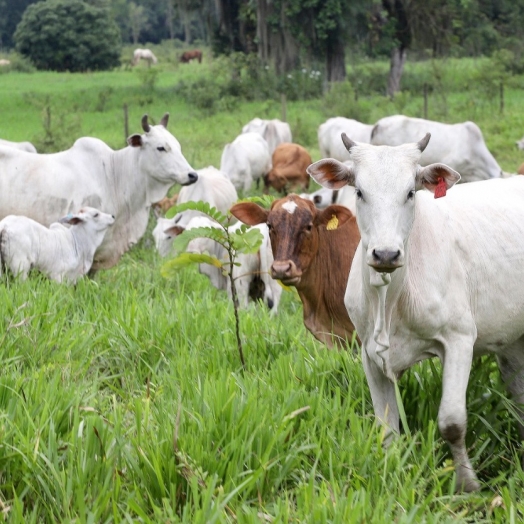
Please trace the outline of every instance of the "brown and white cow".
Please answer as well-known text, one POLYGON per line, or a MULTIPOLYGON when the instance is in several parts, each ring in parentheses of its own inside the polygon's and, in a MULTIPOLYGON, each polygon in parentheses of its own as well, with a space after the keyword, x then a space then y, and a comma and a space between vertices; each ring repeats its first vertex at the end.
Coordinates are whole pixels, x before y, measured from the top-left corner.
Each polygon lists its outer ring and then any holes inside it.
POLYGON ((283 143, 277 146, 272 156, 272 169, 264 179, 265 185, 265 192, 267 193, 270 186, 282 193, 287 193, 287 189, 291 187, 306 190, 309 186, 310 178, 306 170, 312 162, 311 156, 305 148, 297 144, 291 143, 283 143))
POLYGON ((195 50, 186 51, 181 55, 180 59, 180 63, 188 63, 193 60, 198 60, 199 63, 203 62, 202 61, 202 51, 197 49, 195 50))
POLYGON ((154 212, 157 217, 164 216, 169 209, 177 204, 178 196, 178 192, 170 197, 167 196, 158 202, 154 203, 152 207, 153 207, 154 212))
POLYGON ((272 278, 280 280, 286 285, 295 287, 303 304, 304 325, 316 338, 331 348, 335 346, 346 347, 346 341, 351 341, 354 329, 344 304, 344 293, 354 253, 360 240, 360 236, 354 215, 345 207, 338 205, 332 205, 323 210, 316 209, 312 202, 293 194, 284 198, 274 201, 269 211, 253 203, 246 202, 235 204, 230 211, 236 218, 249 225, 267 224, 269 231, 274 260, 271 269, 272 278))

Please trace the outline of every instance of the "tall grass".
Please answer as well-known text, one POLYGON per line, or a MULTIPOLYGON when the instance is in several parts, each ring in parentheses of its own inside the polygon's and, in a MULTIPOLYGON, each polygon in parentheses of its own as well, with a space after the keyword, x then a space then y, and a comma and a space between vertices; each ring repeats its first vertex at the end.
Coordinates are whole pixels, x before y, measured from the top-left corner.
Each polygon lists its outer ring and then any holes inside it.
MULTIPOLYGON (((240 314, 247 369, 242 372, 236 350, 233 310, 226 295, 210 287, 205 277, 188 267, 170 281, 160 277, 161 260, 154 254, 149 234, 111 270, 100 272, 95 280, 81 280, 76 287, 62 286, 34 275, 26 282, 5 280, 0 287, 3 320, 0 326, 0 510, 10 522, 221 522, 400 523, 439 522, 519 522, 523 517, 522 490, 524 486, 512 405, 506 398, 495 366, 489 358, 474 364, 468 394, 469 420, 468 445, 484 489, 481 493, 465 496, 453 495, 453 470, 448 449, 439 436, 435 423, 441 388, 440 364, 427 361, 405 374, 399 385, 409 430, 386 450, 382 446, 383 432, 374 422, 369 394, 357 349, 329 352, 303 328, 301 306, 294 292, 284 292, 278 315, 273 316, 257 305, 240 314)), ((0 136, 17 141, 41 134, 41 110, 33 99, 48 96, 56 111, 81 117, 80 134, 98 136, 114 147, 123 146, 122 103, 129 103, 131 132, 138 132, 141 115, 146 112, 157 119, 167 110, 171 112, 170 126, 193 166, 218 165, 223 144, 235 137, 244 123, 256 116, 279 117, 280 99, 237 104, 236 110, 209 115, 175 97, 172 91, 178 79, 206 75, 205 65, 191 64, 187 67, 163 65, 153 89, 147 94, 134 70, 78 75, 43 73, 2 75, 0 136), (107 95, 103 111, 95 110, 103 89, 107 95)), ((518 86, 507 91, 506 113, 502 116, 486 101, 476 119, 504 169, 512 170, 519 159, 513 145, 522 103, 518 86)), ((288 103, 287 112, 296 137, 317 155, 316 128, 330 113, 323 100, 288 103)), ((447 100, 449 121, 469 119, 468 93, 450 92, 447 100)), ((377 95, 361 96, 371 104, 370 121, 396 111, 394 103, 377 95)), ((418 115, 421 98, 406 94, 405 111, 418 115)))

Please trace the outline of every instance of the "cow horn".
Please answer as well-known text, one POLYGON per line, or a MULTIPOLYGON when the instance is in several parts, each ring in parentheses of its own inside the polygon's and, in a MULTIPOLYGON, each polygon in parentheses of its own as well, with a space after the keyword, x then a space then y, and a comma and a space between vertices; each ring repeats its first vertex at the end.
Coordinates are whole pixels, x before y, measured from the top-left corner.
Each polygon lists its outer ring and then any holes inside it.
POLYGON ((169 118, 169 114, 167 111, 163 116, 159 124, 166 128, 167 128, 169 118))
POLYGON ((148 122, 148 116, 146 113, 142 118, 141 122, 142 126, 143 129, 146 133, 150 131, 151 128, 148 122))
POLYGON ((420 151, 423 152, 427 146, 430 139, 431 135, 430 133, 426 133, 426 134, 418 143, 417 141, 417 146, 420 151))
POLYGON ((344 145, 348 151, 349 152, 350 151, 352 147, 356 146, 357 144, 346 135, 347 134, 343 132, 341 135, 342 140, 344 145))

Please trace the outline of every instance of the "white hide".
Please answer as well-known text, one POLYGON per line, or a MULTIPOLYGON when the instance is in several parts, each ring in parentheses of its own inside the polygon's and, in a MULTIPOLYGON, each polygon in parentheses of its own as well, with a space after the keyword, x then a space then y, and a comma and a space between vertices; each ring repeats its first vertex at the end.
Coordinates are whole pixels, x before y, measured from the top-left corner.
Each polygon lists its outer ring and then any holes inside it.
MULTIPOLYGON (((395 146, 410 142, 415 142, 427 133, 431 133, 431 139, 420 159, 420 165, 425 166, 434 163, 441 162, 451 167, 460 173, 462 182, 469 182, 502 177, 502 170, 488 149, 483 138, 481 130, 475 123, 469 121, 455 124, 448 124, 400 115, 394 115, 379 120, 375 125, 371 139, 371 144, 395 146)), ((349 133, 349 138, 355 140, 349 133)))
POLYGON ((37 151, 34 145, 29 142, 14 142, 3 139, 0 139, 0 146, 6 146, 14 148, 19 150, 24 151, 31 153, 37 153, 37 151))
POLYGON ((157 64, 158 61, 157 58, 154 54, 150 49, 142 49, 138 48, 134 50, 132 64, 137 65, 141 59, 147 61, 149 65, 153 64, 157 64))
POLYGON ((58 282, 64 281, 74 284, 78 278, 86 274, 91 268, 95 251, 102 242, 107 230, 116 221, 113 216, 90 207, 84 207, 76 215, 68 215, 48 228, 27 217, 10 215, 0 221, 0 255, 2 263, 6 265, 15 276, 26 279, 30 269, 37 269, 49 278, 58 282), (71 224, 66 228, 62 223, 71 224))
POLYGON ((150 129, 142 135, 134 135, 127 140, 134 145, 115 151, 100 140, 93 138, 79 138, 69 150, 51 154, 31 154, 8 147, 0 147, 0 219, 10 214, 27 216, 47 226, 61 217, 86 205, 102 209, 117 217, 114 226, 109 230, 95 255, 93 269, 110 267, 118 262, 122 254, 138 241, 146 231, 151 205, 163 198, 174 183, 189 184, 195 181, 197 176, 183 155, 178 140, 162 125, 149 126, 146 121, 145 127, 150 129))
POLYGON ((322 188, 310 194, 304 193, 298 195, 302 198, 312 201, 317 209, 321 210, 327 208, 329 205, 336 204, 342 205, 348 208, 354 214, 356 214, 356 197, 354 188, 349 186, 344 186, 343 188, 337 191, 327 188, 322 187, 322 188))
MULTIPOLYGON (((178 196, 177 205, 192 201, 196 202, 201 201, 209 203, 211 207, 214 207, 224 214, 228 212, 231 206, 239 199, 235 188, 232 183, 223 173, 212 166, 197 171, 198 179, 194 184, 182 188, 178 196)), ((173 226, 177 225, 185 228, 191 219, 197 216, 203 216, 199 211, 187 210, 169 219, 159 217, 153 232, 156 247, 159 253, 163 257, 168 256, 171 250, 174 234, 166 231, 173 226)))
POLYGON ((415 144, 393 147, 358 144, 351 147, 352 168, 329 160, 312 164, 309 171, 316 180, 337 187, 344 183, 354 184, 360 196, 357 201, 357 220, 362 238, 353 261, 345 295, 345 304, 362 342, 363 363, 376 415, 393 432, 399 431, 399 413, 396 401, 394 382, 402 372, 423 359, 439 356, 443 364, 443 389, 438 418, 439 429, 449 444, 454 458, 458 488, 470 491, 480 487, 468 458, 464 440, 467 422, 465 398, 472 358, 487 353, 494 353, 516 403, 524 400, 524 177, 497 179, 455 186, 442 198, 435 199, 431 191, 410 192, 424 185, 434 192, 438 177, 443 177, 448 188, 459 179, 455 172, 443 164, 435 164, 422 168, 418 164, 420 152, 415 144), (375 270, 377 252, 382 253, 397 253, 386 272, 375 270), (329 163, 329 180, 324 178, 329 163))
POLYGON ((369 143, 373 126, 359 122, 359 121, 342 117, 335 117, 329 119, 318 127, 318 139, 321 156, 324 158, 328 157, 337 159, 342 162, 349 159, 349 155, 341 140, 341 133, 344 132, 353 140, 357 142, 369 143))
MULTIPOLYGON (((282 288, 270 275, 269 270, 273 261, 273 257, 269 239, 269 233, 265 223, 255 226, 263 236, 263 240, 258 252, 251 254, 239 254, 236 261, 240 264, 234 267, 233 273, 240 307, 247 308, 249 301, 249 290, 251 282, 258 274, 264 285, 264 303, 275 313, 278 309, 282 288)), ((192 240, 188 245, 186 251, 192 253, 205 253, 211 255, 224 262, 228 262, 228 256, 226 251, 221 245, 210 239, 202 237, 192 240)), ((219 268, 206 264, 200 264, 200 272, 209 277, 212 284, 218 289, 227 289, 229 295, 232 295, 228 277, 224 276, 219 268)), ((198 227, 219 227, 215 222, 206 217, 194 217, 187 226, 188 230, 198 227)), ((240 228, 243 224, 239 223, 230 227, 228 231, 233 232, 240 228)))
POLYGON ((226 144, 222 153, 220 170, 226 174, 232 182, 238 192, 240 190, 248 191, 254 181, 267 175, 271 169, 271 155, 266 141, 260 134, 252 132, 248 132, 239 135, 232 143, 226 144))
POLYGON ((260 134, 266 141, 268 145, 270 155, 272 155, 278 145, 282 143, 292 143, 292 134, 289 124, 278 119, 266 120, 256 118, 247 123, 242 129, 242 133, 254 132, 260 134))

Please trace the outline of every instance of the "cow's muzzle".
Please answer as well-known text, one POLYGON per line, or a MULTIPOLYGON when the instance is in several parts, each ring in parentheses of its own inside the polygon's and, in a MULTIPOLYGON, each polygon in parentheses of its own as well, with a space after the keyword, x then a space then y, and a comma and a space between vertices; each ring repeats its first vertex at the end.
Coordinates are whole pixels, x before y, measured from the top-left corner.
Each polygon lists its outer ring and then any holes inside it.
POLYGON ((395 270, 404 265, 404 258, 401 250, 376 249, 372 249, 367 258, 368 258, 367 263, 378 272, 382 272, 391 273, 395 270))
POLYGON ((297 268, 295 263, 291 260, 284 261, 274 261, 271 267, 271 274, 272 278, 282 281, 285 285, 295 285, 299 283, 301 279, 302 272, 297 268))
POLYGON ((198 174, 195 172, 189 172, 188 175, 188 181, 185 183, 180 185, 186 186, 195 183, 198 179, 198 174))

